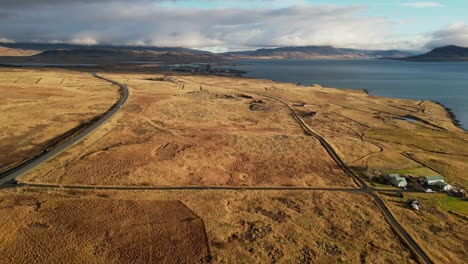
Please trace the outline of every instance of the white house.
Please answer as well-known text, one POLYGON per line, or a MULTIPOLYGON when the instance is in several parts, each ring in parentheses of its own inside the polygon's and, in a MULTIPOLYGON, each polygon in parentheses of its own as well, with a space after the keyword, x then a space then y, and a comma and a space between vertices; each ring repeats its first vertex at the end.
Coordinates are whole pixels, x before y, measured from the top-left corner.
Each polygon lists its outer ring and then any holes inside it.
POLYGON ((406 178, 402 177, 398 174, 389 174, 386 178, 391 184, 397 187, 401 188, 405 188, 407 185, 407 183, 406 178))
POLYGON ((452 186, 449 184, 443 181, 439 181, 434 184, 434 185, 438 187, 442 190, 444 191, 448 191, 452 189, 452 186))
POLYGON ((420 179, 420 180, 423 185, 436 185, 436 183, 440 182, 444 182, 444 178, 441 176, 425 176, 420 179))

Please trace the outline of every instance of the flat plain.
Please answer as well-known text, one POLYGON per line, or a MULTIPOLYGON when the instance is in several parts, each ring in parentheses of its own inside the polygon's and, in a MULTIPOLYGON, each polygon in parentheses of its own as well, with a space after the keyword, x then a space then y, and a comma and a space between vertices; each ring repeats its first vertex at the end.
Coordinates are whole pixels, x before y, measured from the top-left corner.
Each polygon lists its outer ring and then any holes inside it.
POLYGON ((83 144, 62 155, 39 170, 25 176, 22 180, 63 184, 172 186, 181 185, 278 186, 339 187, 356 187, 354 183, 334 162, 315 138, 305 135, 301 128, 291 116, 288 107, 270 96, 285 99, 311 128, 330 142, 347 164, 369 178, 391 172, 403 172, 418 176, 428 174, 445 176, 450 183, 468 184, 463 172, 468 171, 468 134, 454 124, 443 107, 429 101, 418 101, 370 96, 361 91, 339 90, 319 86, 305 87, 265 80, 203 76, 165 76, 161 74, 131 74, 125 73, 104 74, 127 85, 131 94, 129 101, 117 118, 93 135, 83 144), (56 166, 66 161, 67 166, 56 166))
POLYGON ((117 88, 94 78, 88 73, 60 70, 23 70, 7 68, 0 68, 0 113, 0 168, 0 172, 14 166, 46 149, 49 145, 54 143, 53 140, 108 110, 115 102, 119 96, 117 88))
MULTIPOLYGON (((157 253, 169 250, 168 245, 177 245, 171 255, 180 262, 249 263, 261 262, 276 263, 412 263, 417 261, 389 225, 370 197, 353 189, 360 187, 335 162, 316 138, 306 133, 291 114, 291 109, 312 129, 326 139, 349 166, 366 180, 390 172, 408 173, 414 176, 440 173, 451 183, 466 185, 468 134, 453 123, 446 109, 434 102, 375 97, 361 91, 341 90, 314 85, 309 87, 256 79, 168 73, 150 65, 136 70, 106 70, 98 74, 127 85, 130 92, 129 100, 113 118, 83 140, 17 179, 24 184, 52 184, 59 188, 20 187, 0 192, 0 225, 14 233, 0 233, 1 255, 7 259, 23 249, 25 262, 35 257, 51 260, 57 255, 73 262, 85 261, 125 263, 130 259, 172 261, 157 253), (166 190, 103 191, 95 190, 71 190, 60 186, 151 187, 183 187, 186 191, 166 190), (248 190, 243 187, 323 188, 322 192, 313 190, 248 190), (66 247, 53 254, 48 253, 62 243, 73 245, 78 240, 87 246, 78 250, 66 247), (191 187, 240 187, 240 190, 195 190, 191 187), (184 259, 181 252, 193 252, 191 261, 184 259), (94 223, 107 228, 97 231, 94 223), (56 234, 53 242, 46 234, 56 234), (70 235, 59 236, 67 229, 70 235), (165 243, 154 239, 160 235, 165 243)), ((436 263, 457 262, 466 258, 464 225, 466 220, 448 212, 452 210, 466 214, 464 200, 458 200, 448 206, 430 199, 405 194, 405 198, 396 198, 392 196, 381 196, 397 219, 436 263), (425 205, 420 213, 413 212, 404 203, 411 198, 423 199, 425 205), (449 253, 442 256, 432 253, 436 249, 433 238, 449 253)), ((30 82, 36 82, 42 76, 54 76, 52 86, 62 87, 57 79, 75 80, 56 96, 80 115, 63 115, 64 106, 27 122, 43 122, 55 114, 63 117, 47 124, 49 139, 104 112, 118 99, 117 88, 84 72, 22 69, 13 71, 14 76, 32 76, 30 82), (85 89, 86 93, 74 94, 85 89)), ((11 113, 8 118, 10 125, 27 113, 40 112, 44 105, 11 113)), ((31 84, 10 97, 22 98, 37 87, 31 84)), ((17 130, 18 138, 36 136, 33 130, 17 130)), ((25 140, 21 146, 32 148, 25 140)))
POLYGON ((172 200, 140 201, 101 199, 87 199, 55 195, 19 194, 8 195, 2 192, 0 206, 0 227, 8 232, 0 232, 0 263, 162 263, 176 263, 205 262, 209 256, 207 240, 202 220, 180 202, 172 200))
POLYGON ((379 211, 374 209, 372 199, 364 195, 341 192, 307 192, 291 191, 287 192, 237 191, 169 191, 157 192, 56 190, 26 188, 1 193, 0 226, 10 231, 0 235, 0 261, 11 259, 18 253, 24 261, 64 259, 71 262, 90 261, 94 263, 127 263, 130 259, 134 263, 145 263, 149 260, 158 261, 158 253, 166 256, 165 263, 175 263, 169 260, 179 259, 181 263, 211 262, 216 263, 312 263, 318 261, 322 263, 335 262, 354 263, 358 262, 373 263, 415 263, 410 254, 386 223, 379 211), (210 257, 206 260, 207 250, 204 233, 200 231, 200 219, 203 219, 210 248, 210 257))
POLYGON ((419 194, 406 194, 404 199, 388 196, 381 195, 387 202, 390 208, 398 220, 410 233, 415 239, 436 263, 461 263, 465 262, 468 250, 468 231, 466 227, 467 222, 468 208, 466 205, 466 200, 461 200, 455 197, 448 196, 445 194, 419 194), (416 199, 422 202, 423 209, 420 211, 408 210, 406 203, 407 199, 416 199), (440 250, 445 253, 441 254, 437 253, 440 250))

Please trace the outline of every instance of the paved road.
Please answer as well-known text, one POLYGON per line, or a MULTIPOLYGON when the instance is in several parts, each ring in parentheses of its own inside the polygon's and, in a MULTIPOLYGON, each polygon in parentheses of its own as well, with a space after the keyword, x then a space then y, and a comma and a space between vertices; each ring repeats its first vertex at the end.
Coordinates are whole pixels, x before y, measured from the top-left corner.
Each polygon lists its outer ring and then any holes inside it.
POLYGON ((18 166, 0 174, 0 187, 4 185, 11 185, 11 183, 15 181, 15 178, 45 161, 53 157, 79 141, 94 131, 100 126, 111 118, 115 113, 119 111, 122 105, 127 101, 128 97, 128 90, 126 86, 117 82, 100 76, 93 72, 92 75, 97 78, 107 81, 119 86, 121 95, 117 103, 106 113, 77 134, 63 142, 55 148, 48 151, 43 152, 37 156, 30 159, 18 166))
POLYGON ((278 101, 282 103, 288 107, 294 119, 296 120, 306 133, 318 139, 321 144, 326 150, 335 162, 349 175, 354 179, 357 184, 362 187, 358 190, 363 193, 365 193, 372 197, 377 205, 384 215, 384 217, 400 238, 410 249, 420 262, 431 264, 433 263, 426 253, 424 252, 414 240, 399 223, 394 217, 388 208, 378 195, 375 193, 376 189, 369 187, 366 182, 352 171, 340 157, 329 143, 321 136, 312 130, 296 113, 291 105, 283 99, 276 97, 260 93, 256 94, 278 101))
MULTIPOLYGON (((311 129, 295 112, 292 106, 284 100, 280 98, 260 93, 258 95, 272 99, 280 102, 287 106, 294 118, 306 133, 318 139, 321 144, 326 150, 332 158, 346 173, 351 176, 360 187, 359 189, 347 188, 340 188, 276 187, 237 187, 207 186, 165 187, 141 187, 119 186, 86 186, 66 185, 44 184, 22 184, 26 186, 44 188, 58 188, 81 189, 104 190, 250 190, 273 191, 277 190, 302 191, 338 191, 364 193, 372 197, 387 221, 403 242, 407 245, 418 260, 423 263, 433 263, 425 253, 394 217, 388 208, 378 195, 375 193, 376 189, 369 187, 365 181, 354 173, 339 156, 330 144, 322 137, 311 129)), ((78 134, 69 139, 51 151, 42 153, 42 154, 7 172, 0 175, 0 188, 13 188, 12 181, 18 176, 30 169, 51 158, 82 139, 112 117, 128 99, 128 90, 126 86, 115 81, 99 76, 95 73, 92 73, 94 77, 119 85, 122 95, 118 102, 102 117, 78 134)), ((251 91, 244 91, 249 93, 251 91)))

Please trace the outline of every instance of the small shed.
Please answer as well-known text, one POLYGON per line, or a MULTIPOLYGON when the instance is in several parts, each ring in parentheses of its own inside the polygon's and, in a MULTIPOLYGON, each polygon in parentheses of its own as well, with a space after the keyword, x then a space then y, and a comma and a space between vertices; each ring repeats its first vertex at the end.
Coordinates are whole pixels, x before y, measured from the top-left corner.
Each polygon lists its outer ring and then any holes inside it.
POLYGON ((389 174, 386 178, 391 184, 397 187, 404 188, 408 185, 407 184, 406 178, 402 177, 398 174, 389 174))
POLYGON ((444 182, 444 178, 441 176, 425 176, 421 178, 421 183, 427 185, 436 185, 437 182, 444 182))

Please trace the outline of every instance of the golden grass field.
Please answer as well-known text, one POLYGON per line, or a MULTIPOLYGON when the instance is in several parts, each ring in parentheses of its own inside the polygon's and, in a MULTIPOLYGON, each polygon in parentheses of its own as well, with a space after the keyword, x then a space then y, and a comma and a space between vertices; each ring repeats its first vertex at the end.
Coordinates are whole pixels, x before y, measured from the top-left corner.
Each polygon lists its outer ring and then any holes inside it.
MULTIPOLYGON (((389 228, 379 211, 374 210, 371 198, 362 195, 337 192, 310 192, 182 191, 151 192, 103 191, 73 191, 20 189, 0 193, 0 226, 11 231, 0 236, 0 261, 11 259, 14 252, 19 253, 23 262, 59 259, 66 262, 127 263, 130 258, 133 263, 145 263, 151 258, 157 263, 158 254, 171 253, 166 255, 183 259, 179 263, 197 263, 200 258, 205 258, 208 250, 204 246, 199 217, 205 222, 212 263, 328 263, 332 262, 353 263, 415 263, 408 252, 389 228), (187 206, 192 212, 186 210, 180 204, 187 206)), ((168 259, 164 263, 175 263, 168 259)))
POLYGON ((117 88, 94 78, 89 73, 84 73, 60 70, 20 70, 5 68, 0 68, 0 113, 0 172, 44 150, 53 138, 63 134, 98 115, 103 113, 113 105, 119 96, 117 88))
MULTIPOLYGON (((21 176, 18 180, 25 183, 71 185, 146 186, 235 186, 357 188, 353 180, 339 168, 316 139, 305 134, 285 105, 273 97, 283 98, 314 131, 323 136, 356 172, 369 177, 390 172, 408 173, 412 175, 441 174, 451 183, 466 185, 468 134, 454 125, 444 107, 428 101, 418 101, 370 96, 360 91, 325 88, 318 85, 307 87, 256 79, 194 75, 169 75, 147 66, 143 71, 102 71, 101 75, 125 84, 130 90, 129 100, 114 117, 85 139, 40 166, 21 176), (411 122, 400 119, 410 115, 417 121, 411 122)), ((0 225, 15 232, 10 234, 0 233, 0 255, 8 259, 23 248, 28 250, 24 255, 25 262, 37 255, 43 259, 53 259, 55 254, 37 252, 38 248, 53 248, 61 244, 84 242, 87 248, 66 248, 56 256, 78 262, 87 261, 125 263, 129 256, 139 256, 143 261, 159 259, 158 253, 177 242, 154 243, 155 236, 169 237, 187 235, 203 242, 203 234, 208 240, 208 247, 185 238, 172 256, 184 262, 180 252, 199 252, 196 258, 221 263, 413 263, 409 252, 392 231, 371 199, 363 194, 328 191, 101 191, 56 190, 22 187, 0 192, 0 225), (97 242, 105 230, 97 230, 93 223, 108 223, 107 228, 116 234, 108 242, 113 246, 102 249, 97 242), (141 252, 131 245, 144 245, 152 241, 154 246, 141 252), (51 242, 50 234, 61 234, 65 230, 71 230, 69 234, 51 242), (195 219, 188 230, 183 224, 186 214, 195 219), (44 202, 44 211, 36 211, 37 201, 44 202), (37 237, 38 244, 29 244, 27 236, 37 237), (180 215, 168 216, 172 211, 180 211, 180 215), (149 234, 142 231, 151 227, 154 232, 149 234), (35 230, 36 226, 46 226, 45 230, 35 230), (200 223, 204 224, 205 231, 200 232, 200 223), (122 230, 134 230, 134 235, 122 230), (146 219, 154 215, 154 221, 146 219)), ((108 109, 118 98, 117 88, 84 72, 60 70, 2 70, 0 87, 16 88, 10 98, 10 106, 27 99, 36 102, 30 107, 11 112, 2 124, 5 136, 15 132, 16 137, 5 137, 4 149, 19 145, 27 150, 16 155, 18 160, 39 147, 28 142, 44 142, 108 109), (50 103, 63 102, 53 107, 39 100, 45 91, 56 93, 50 103), (28 85, 13 84, 18 76, 26 76, 28 85), (23 123, 15 130, 15 121, 26 116, 29 123, 23 123), (44 124, 48 132, 33 128, 39 125, 44 124), (31 98, 28 92, 43 89, 31 98), (60 84, 59 79, 70 80, 67 85, 60 84), (40 77, 51 82, 41 85, 40 77), (37 118, 30 118, 30 113, 37 113, 37 118)), ((466 201, 425 199, 423 209, 417 213, 402 205, 411 194, 402 199, 382 195, 397 219, 436 263, 457 263, 466 258, 466 232, 463 228, 467 221, 447 212, 453 208, 466 214, 466 201), (446 252, 442 257, 434 253, 440 245, 446 252)))
POLYGON ((468 209, 467 202, 443 194, 421 194, 405 194, 405 198, 398 198, 383 196, 381 197, 389 201, 387 203, 397 219, 413 237, 418 243, 436 263, 462 263, 466 262, 468 247, 468 231, 467 227, 468 218, 464 219, 452 213, 454 211, 468 216, 468 209), (422 209, 419 211, 408 210, 406 203, 407 199, 417 199, 422 202, 422 209))
POLYGON ((42 168, 24 177, 25 181, 49 182, 67 184, 118 185, 221 185, 250 186, 254 185, 273 186, 354 187, 354 183, 334 163, 315 139, 304 134, 284 105, 263 95, 278 96, 288 101, 309 125, 332 144, 345 161, 353 168, 371 177, 390 172, 403 172, 419 176, 422 168, 425 174, 442 174, 450 183, 468 184, 464 172, 468 170, 468 134, 454 125, 443 107, 432 102, 376 97, 357 91, 332 89, 319 86, 305 87, 265 80, 203 76, 175 76, 167 78, 159 74, 130 74, 125 72, 104 75, 126 84, 131 91, 131 97, 121 113, 100 131, 91 136, 85 144, 79 145, 42 168), (409 115, 422 121, 409 122, 398 118, 409 115), (66 163, 66 167, 56 165, 66 163))
POLYGON ((106 76, 126 83, 130 90, 130 98, 128 102, 112 121, 82 143, 77 145, 50 162, 22 178, 24 181, 66 184, 109 185, 180 186, 191 185, 258 186, 275 186, 356 187, 354 183, 334 162, 315 138, 306 136, 285 107, 278 102, 260 97, 244 98, 241 91, 236 91, 224 88, 204 87, 192 81, 185 84, 167 81, 150 81, 145 79, 153 76, 104 74, 106 76), (256 100, 263 102, 252 104, 256 100), (251 110, 253 104, 256 108, 251 110), (67 164, 62 166, 56 164, 67 164))
POLYGON ((75 197, 52 195, 40 195, 24 193, 20 195, 2 193, 0 201, 0 228, 8 232, 0 232, 0 263, 187 263, 206 262, 209 252, 203 221, 179 201, 171 200, 146 201, 99 199, 82 199, 75 197))

